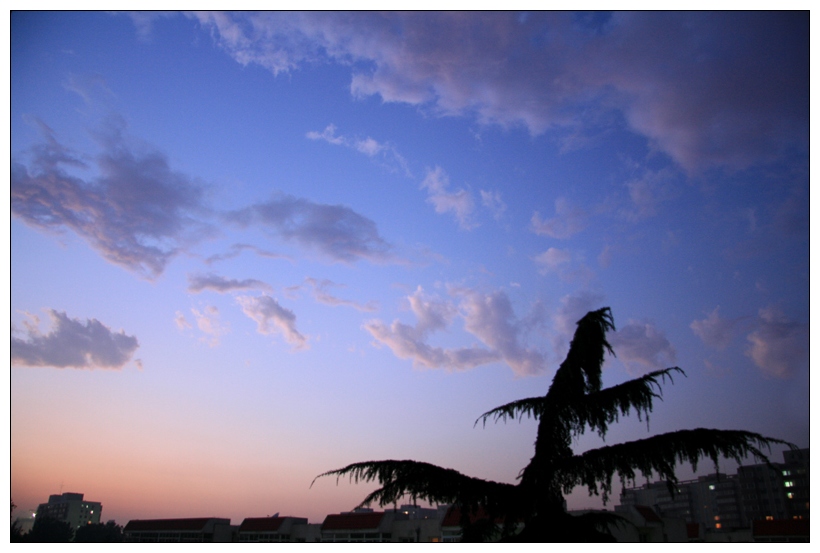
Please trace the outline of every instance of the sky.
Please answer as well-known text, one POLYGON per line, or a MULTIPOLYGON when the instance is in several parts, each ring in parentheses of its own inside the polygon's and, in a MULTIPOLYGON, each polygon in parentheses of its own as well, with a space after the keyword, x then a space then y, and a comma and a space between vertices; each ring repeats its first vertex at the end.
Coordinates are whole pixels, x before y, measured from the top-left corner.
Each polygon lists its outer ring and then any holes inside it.
MULTIPOLYGON (((616 326, 602 376, 606 387, 673 365, 687 373, 666 384, 649 421, 623 416, 603 440, 589 431, 572 444, 576 452, 682 429, 702 427, 751 431, 809 447, 809 16, 801 12, 612 13, 299 13, 11 12, 10 301, 11 497, 20 509, 34 509, 51 494, 72 491, 104 504, 103 520, 217 516, 240 520, 279 513, 322 522, 324 515, 353 509, 375 486, 313 477, 356 461, 415 458, 473 476, 511 483, 532 456, 537 423, 531 420, 474 426, 479 415, 506 402, 545 394, 580 319, 587 311, 611 306, 616 326)), ((601 501, 580 487, 568 497, 569 508, 601 507, 601 501)), ((715 471, 704 460, 696 475, 715 471)))

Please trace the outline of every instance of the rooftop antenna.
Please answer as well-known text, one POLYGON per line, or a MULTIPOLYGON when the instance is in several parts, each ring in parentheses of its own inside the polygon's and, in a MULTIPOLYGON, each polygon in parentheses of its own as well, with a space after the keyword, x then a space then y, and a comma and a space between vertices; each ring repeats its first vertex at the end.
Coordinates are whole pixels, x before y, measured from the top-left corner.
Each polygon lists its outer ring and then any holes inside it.
POLYGON ((64 481, 61 481, 60 489, 60 493, 62 496, 63 482, 64 481))

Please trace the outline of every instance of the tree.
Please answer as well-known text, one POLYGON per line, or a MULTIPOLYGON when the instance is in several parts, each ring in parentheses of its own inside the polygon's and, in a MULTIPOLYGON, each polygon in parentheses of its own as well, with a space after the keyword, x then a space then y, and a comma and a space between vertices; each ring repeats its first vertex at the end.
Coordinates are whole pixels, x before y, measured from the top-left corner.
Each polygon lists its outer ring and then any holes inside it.
POLYGON ((69 523, 46 516, 36 517, 33 527, 26 537, 27 542, 44 543, 71 542, 74 536, 74 532, 69 523))
POLYGON ((695 471, 699 460, 709 458, 717 465, 720 457, 731 458, 739 462, 748 455, 768 464, 763 448, 769 452, 772 444, 792 444, 751 432, 708 429, 683 430, 576 454, 571 449, 572 439, 591 429, 604 438, 610 424, 633 412, 642 420, 653 411, 653 399, 661 399, 661 385, 676 374, 685 374, 678 366, 656 371, 618 385, 602 389, 601 375, 605 352, 615 355, 605 335, 615 329, 610 309, 605 308, 589 313, 579 321, 565 361, 558 368, 546 395, 512 402, 484 413, 476 422, 519 420, 526 416, 539 420, 534 456, 519 474, 517 484, 500 483, 466 476, 454 470, 412 460, 359 462, 317 476, 347 477, 354 482, 377 481, 381 486, 366 497, 360 506, 377 502, 381 507, 392 503, 407 495, 435 503, 450 503, 460 510, 464 538, 485 539, 498 530, 500 539, 535 542, 602 541, 612 540, 607 528, 623 518, 603 513, 573 516, 565 511, 563 496, 580 485, 607 501, 611 492, 613 476, 617 473, 622 483, 635 480, 637 473, 647 477, 654 474, 672 485, 677 482, 675 465, 687 461, 695 471))
POLYGON ((117 525, 115 521, 111 520, 104 524, 100 523, 84 525, 79 527, 75 533, 74 542, 91 543, 100 543, 123 542, 122 526, 117 525))

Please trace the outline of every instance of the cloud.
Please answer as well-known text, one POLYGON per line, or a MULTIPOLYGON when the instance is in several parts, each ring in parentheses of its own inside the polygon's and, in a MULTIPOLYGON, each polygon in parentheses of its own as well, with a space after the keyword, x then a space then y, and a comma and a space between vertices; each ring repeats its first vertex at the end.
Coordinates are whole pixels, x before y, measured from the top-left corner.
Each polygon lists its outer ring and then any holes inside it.
POLYGON ((381 160, 386 166, 392 170, 400 169, 410 177, 410 173, 406 161, 391 144, 381 143, 370 137, 364 138, 353 138, 336 134, 336 126, 330 123, 321 133, 316 131, 311 131, 306 134, 307 138, 314 140, 323 140, 331 144, 344 146, 355 150, 372 158, 377 158, 381 160))
POLYGON ((747 339, 750 344, 746 353, 761 370, 768 376, 786 378, 791 376, 802 367, 806 366, 809 354, 809 342, 808 325, 789 320, 777 306, 770 306, 759 311, 758 329, 748 335, 747 339))
POLYGON ((329 62, 351 67, 351 92, 355 97, 380 96, 383 101, 423 105, 435 114, 469 116, 484 124, 524 127, 536 135, 555 128, 576 139, 602 121, 611 126, 625 120, 629 127, 690 171, 714 165, 742 168, 777 158, 792 149, 807 151, 809 132, 809 17, 803 12, 617 12, 592 18, 570 12, 510 13, 427 12, 423 13, 244 12, 192 14, 226 52, 241 64, 259 64, 277 75, 307 64, 329 62))
POLYGON ((98 136, 103 151, 95 158, 96 178, 85 180, 71 175, 64 167, 87 168, 78 155, 58 143, 51 129, 44 125, 45 141, 32 149, 30 167, 13 161, 11 175, 11 212, 31 225, 45 230, 58 231, 68 228, 84 239, 107 260, 148 278, 154 278, 160 275, 171 258, 208 231, 208 227, 194 217, 202 212, 202 188, 186 176, 171 169, 165 156, 154 150, 137 151, 127 144, 122 133, 122 125, 115 123, 98 136))
POLYGON ((457 308, 454 303, 429 297, 420 286, 413 295, 407 297, 417 321, 413 327, 396 320, 389 326, 378 320, 370 321, 363 326, 379 344, 387 345, 398 358, 412 360, 414 367, 441 368, 449 370, 465 370, 493 362, 503 361, 519 376, 536 374, 544 370, 544 358, 539 352, 525 347, 521 342, 523 336, 532 324, 531 320, 518 320, 514 314, 508 298, 502 290, 489 295, 465 288, 452 288, 451 294, 463 299, 457 308), (433 346, 428 343, 430 335, 449 326, 456 316, 464 318, 464 329, 479 339, 487 347, 475 346, 457 348, 445 348, 433 346))
MULTIPOLYGON (((313 294, 315 300, 326 305, 335 306, 347 306, 363 312, 374 312, 378 307, 378 302, 372 301, 362 304, 352 301, 339 298, 331 294, 327 290, 328 288, 342 286, 326 279, 318 280, 311 277, 306 277, 304 283, 311 287, 313 294)), ((286 289, 287 292, 295 292, 301 288, 301 286, 293 286, 286 289)))
POLYGON ((220 336, 228 332, 228 327, 220 322, 219 309, 214 306, 206 306, 202 312, 196 309, 190 309, 196 321, 198 329, 209 336, 206 340, 210 346, 213 347, 219 344, 220 336))
POLYGON ((187 320, 182 312, 176 311, 174 320, 176 325, 179 330, 184 330, 192 328, 192 325, 187 320))
POLYGON ((546 251, 538 255, 533 258, 537 265, 540 267, 539 272, 542 274, 555 273, 559 272, 562 268, 570 262, 572 258, 571 253, 567 250, 563 250, 552 247, 546 251))
POLYGON ((206 289, 212 290, 221 293, 238 290, 250 290, 255 289, 271 291, 271 285, 255 279, 246 279, 242 280, 230 279, 210 273, 205 275, 198 274, 188 275, 188 291, 192 293, 199 293, 206 289))
POLYGON ((733 330, 736 321, 721 318, 718 312, 720 307, 716 307, 705 319, 693 321, 690 326, 694 333, 702 339, 705 344, 716 349, 725 349, 731 342, 733 330))
POLYGON ((375 262, 391 260, 390 245, 379 235, 375 222, 344 206, 321 204, 287 195, 282 195, 267 202, 256 204, 228 214, 227 219, 241 226, 257 223, 272 231, 281 238, 318 251, 334 261, 350 263, 363 259, 375 262))
POLYGON ((632 179, 626 183, 631 203, 630 207, 622 210, 622 215, 630 221, 636 221, 656 215, 661 205, 672 199, 678 194, 675 181, 678 176, 667 168, 658 171, 646 170, 640 178, 632 179))
POLYGON ((265 295, 255 297, 247 296, 240 296, 236 298, 242 309, 243 313, 257 322, 257 332, 267 335, 281 333, 287 342, 293 346, 295 350, 308 349, 307 339, 296 329, 296 317, 293 312, 283 307, 273 298, 265 295))
POLYGON ((499 220, 503 215, 507 208, 506 203, 502 200, 500 192, 496 191, 490 191, 480 190, 480 193, 483 205, 490 210, 493 215, 494 219, 499 220))
POLYGON ((453 213, 462 229, 469 230, 478 226, 471 221, 474 205, 471 194, 463 189, 453 192, 449 192, 449 178, 441 167, 436 166, 434 170, 428 170, 425 178, 421 184, 421 188, 427 189, 428 193, 427 201, 434 206, 436 213, 442 214, 449 212, 453 213))
POLYGON ((552 342, 556 358, 559 362, 563 361, 569 349, 569 345, 575 333, 578 321, 589 312, 604 307, 604 296, 590 291, 581 291, 574 294, 570 294, 561 298, 557 309, 552 318, 554 331, 552 342))
POLYGON ((259 256, 274 259, 282 259, 293 260, 288 256, 261 249, 252 245, 238 243, 240 244, 233 244, 227 253, 223 254, 217 254, 210 256, 203 261, 207 264, 210 265, 215 262, 238 257, 244 250, 250 250, 254 252, 259 256))
POLYGON ((618 357, 631 372, 634 368, 634 364, 639 364, 644 370, 653 370, 665 368, 676 363, 676 351, 664 334, 651 323, 630 321, 627 325, 610 334, 608 339, 618 357))
POLYGON ((570 237, 582 231, 586 225, 586 213, 578 207, 573 206, 564 198, 559 198, 555 200, 555 217, 546 220, 542 220, 539 211, 534 213, 531 220, 531 228, 534 233, 540 235, 546 235, 554 238, 565 239, 570 237))
POLYGON ((59 368, 71 367, 85 369, 121 369, 129 360, 139 345, 136 337, 127 335, 122 331, 115 333, 96 319, 88 319, 84 323, 77 319, 71 319, 64 313, 49 308, 48 312, 51 322, 51 329, 46 335, 39 331, 39 318, 32 317, 34 324, 26 322, 26 339, 21 339, 11 336, 11 365, 34 367, 49 366, 59 368))

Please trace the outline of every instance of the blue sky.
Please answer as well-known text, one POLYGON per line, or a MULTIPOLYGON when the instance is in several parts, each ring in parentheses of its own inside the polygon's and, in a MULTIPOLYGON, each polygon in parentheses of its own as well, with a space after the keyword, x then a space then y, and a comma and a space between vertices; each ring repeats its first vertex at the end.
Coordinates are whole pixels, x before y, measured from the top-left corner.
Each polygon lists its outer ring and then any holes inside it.
MULTIPOLYGON (((11 20, 11 492, 17 506, 32 508, 62 487, 104 503, 106 519, 194 516, 258 517, 279 512, 321 520, 325 514, 353 508, 369 486, 311 480, 316 474, 361 460, 412 457, 473 475, 511 483, 533 453, 534 422, 473 428, 477 416, 505 402, 545 393, 581 315, 610 305, 618 330, 610 337, 617 356, 606 360, 604 382, 611 385, 662 367, 681 366, 688 376, 667 385, 648 426, 651 433, 698 427, 750 430, 809 447, 809 17, 803 13, 197 13, 13 12, 11 20)), ((646 422, 625 419, 606 436, 611 443, 647 437, 646 422)), ((580 489, 569 498, 570 508, 601 504, 580 489)), ((577 452, 602 445, 595 435, 578 439, 577 452)))

